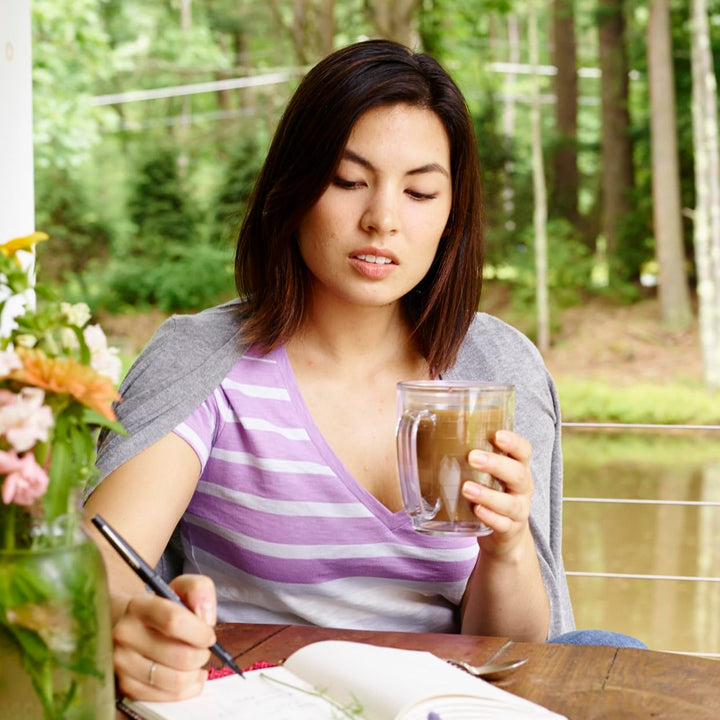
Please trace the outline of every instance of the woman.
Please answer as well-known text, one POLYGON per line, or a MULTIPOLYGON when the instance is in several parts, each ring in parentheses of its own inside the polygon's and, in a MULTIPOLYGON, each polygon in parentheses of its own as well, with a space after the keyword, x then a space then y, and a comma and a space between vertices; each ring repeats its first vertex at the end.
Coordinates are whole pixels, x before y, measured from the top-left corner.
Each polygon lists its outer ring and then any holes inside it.
POLYGON ((106 553, 114 605, 115 664, 120 690, 132 696, 156 700, 186 697, 201 690, 215 616, 225 621, 309 623, 340 627, 476 633, 538 642, 573 627, 561 556, 561 489, 560 418, 554 386, 535 348, 524 336, 493 317, 476 313, 481 287, 481 192, 472 123, 460 91, 435 60, 388 41, 365 41, 335 52, 308 73, 291 100, 277 130, 239 234, 235 277, 242 299, 194 316, 172 318, 160 328, 123 383, 118 411, 130 437, 109 436, 101 445, 98 464, 105 478, 87 501, 87 511, 103 515, 150 562, 158 562, 177 523, 181 524, 183 574, 172 584, 196 614, 143 592, 139 582, 108 549, 106 553), (516 385, 516 433, 499 433, 494 442, 504 455, 472 451, 469 463, 500 478, 507 491, 499 492, 470 483, 462 492, 493 533, 479 539, 424 536, 413 531, 401 504, 395 457, 395 385, 399 380, 436 378, 506 381, 516 385))

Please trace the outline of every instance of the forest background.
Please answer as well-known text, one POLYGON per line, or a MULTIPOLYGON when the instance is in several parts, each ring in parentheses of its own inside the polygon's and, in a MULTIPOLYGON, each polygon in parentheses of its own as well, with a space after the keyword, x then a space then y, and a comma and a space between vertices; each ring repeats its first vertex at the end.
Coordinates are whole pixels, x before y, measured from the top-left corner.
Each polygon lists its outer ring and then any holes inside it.
POLYGON ((128 362, 164 316, 172 312, 192 312, 233 296, 233 239, 270 138, 287 99, 306 69, 333 48, 367 37, 388 37, 432 53, 451 73, 466 96, 476 127, 486 195, 486 284, 482 307, 518 327, 537 343, 557 381, 566 420, 720 424, 720 236, 712 229, 713 165, 717 163, 717 144, 707 152, 698 143, 717 129, 717 96, 698 92, 712 87, 720 56, 720 0, 264 0, 33 0, 33 77, 35 140, 36 227, 49 233, 52 241, 38 246, 39 271, 44 281, 61 285, 68 300, 87 301, 124 343, 128 362), (699 18, 705 18, 708 53, 700 54, 699 18))

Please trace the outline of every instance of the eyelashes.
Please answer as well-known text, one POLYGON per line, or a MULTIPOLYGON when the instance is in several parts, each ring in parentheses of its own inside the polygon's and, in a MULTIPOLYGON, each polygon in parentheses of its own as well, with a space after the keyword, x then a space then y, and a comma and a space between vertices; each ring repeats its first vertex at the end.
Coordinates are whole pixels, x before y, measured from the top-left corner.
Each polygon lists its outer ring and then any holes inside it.
POLYGON ((360 187, 361 183, 344 179, 336 175, 333 180, 333 184, 339 187, 347 189, 352 189, 360 187))
MULTIPOLYGON (((357 189, 365 186, 364 182, 353 181, 345 179, 339 176, 335 176, 332 181, 335 186, 345 189, 357 189)), ((437 198, 437 193, 424 193, 408 189, 405 192, 412 198, 416 200, 431 200, 437 198)))

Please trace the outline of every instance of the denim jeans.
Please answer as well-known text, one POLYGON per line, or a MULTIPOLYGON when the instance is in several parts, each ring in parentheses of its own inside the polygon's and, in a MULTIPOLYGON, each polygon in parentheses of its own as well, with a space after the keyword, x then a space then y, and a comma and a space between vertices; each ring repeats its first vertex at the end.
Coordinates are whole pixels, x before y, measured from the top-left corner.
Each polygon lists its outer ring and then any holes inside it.
POLYGON ((584 630, 576 630, 565 633, 555 637, 547 641, 548 643, 561 644, 594 645, 647 649, 647 646, 641 641, 631 636, 606 630, 586 629, 584 630))

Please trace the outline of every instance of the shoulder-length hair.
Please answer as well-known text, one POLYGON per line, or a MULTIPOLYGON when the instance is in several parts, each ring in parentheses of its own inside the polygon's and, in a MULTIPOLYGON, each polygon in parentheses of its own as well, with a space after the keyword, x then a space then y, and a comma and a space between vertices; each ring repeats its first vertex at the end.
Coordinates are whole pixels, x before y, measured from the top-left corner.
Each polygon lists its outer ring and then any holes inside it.
POLYGON ((298 230, 301 220, 330 184, 354 124, 368 109, 402 103, 431 110, 441 119, 449 139, 452 182, 452 208, 434 260, 424 279, 401 300, 415 340, 434 373, 441 373, 452 365, 478 306, 482 281, 482 199, 476 138, 464 97, 446 71, 432 57, 387 40, 368 40, 334 51, 307 73, 293 95, 281 119, 252 194, 238 239, 235 261, 235 278, 238 292, 247 298, 243 335, 246 342, 255 343, 267 351, 287 341, 301 325, 309 295, 311 278, 298 249, 298 230))

